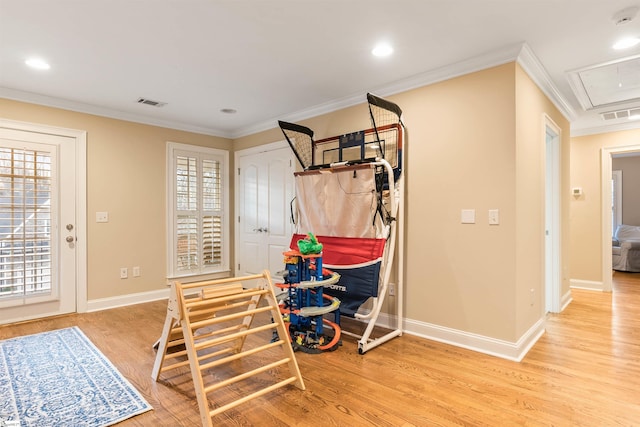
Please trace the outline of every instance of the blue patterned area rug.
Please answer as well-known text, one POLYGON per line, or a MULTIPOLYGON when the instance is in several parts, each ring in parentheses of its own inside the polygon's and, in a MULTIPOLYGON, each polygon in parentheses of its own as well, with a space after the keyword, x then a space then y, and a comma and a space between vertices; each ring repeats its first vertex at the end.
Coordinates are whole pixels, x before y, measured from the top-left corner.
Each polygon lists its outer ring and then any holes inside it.
POLYGON ((13 427, 53 427, 108 426, 153 409, 139 393, 117 370, 111 363, 77 327, 73 327, 0 341, 0 426, 13 427))

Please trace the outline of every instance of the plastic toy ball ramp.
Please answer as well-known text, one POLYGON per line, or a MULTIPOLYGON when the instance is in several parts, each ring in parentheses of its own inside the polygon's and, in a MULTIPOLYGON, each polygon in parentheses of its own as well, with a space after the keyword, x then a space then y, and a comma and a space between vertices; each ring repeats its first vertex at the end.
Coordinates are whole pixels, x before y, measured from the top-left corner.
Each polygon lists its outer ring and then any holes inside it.
POLYGON ((333 351, 341 344, 340 313, 340 300, 336 297, 329 295, 324 292, 325 287, 334 285, 340 280, 340 275, 324 268, 322 264, 322 245, 318 243, 313 235, 309 234, 307 238, 298 239, 298 246, 300 250, 292 250, 284 253, 285 270, 281 273, 285 282, 276 285, 287 292, 279 304, 281 313, 287 326, 288 336, 294 349, 310 353, 319 353, 325 351, 333 351), (330 313, 334 316, 333 321, 323 317, 330 313), (302 253, 310 250, 315 253, 302 253))

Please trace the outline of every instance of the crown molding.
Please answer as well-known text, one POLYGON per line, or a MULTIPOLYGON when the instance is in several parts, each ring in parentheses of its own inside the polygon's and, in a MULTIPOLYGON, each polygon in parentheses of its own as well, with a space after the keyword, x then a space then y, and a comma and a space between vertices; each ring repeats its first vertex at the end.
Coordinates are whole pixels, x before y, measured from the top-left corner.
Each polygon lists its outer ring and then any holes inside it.
POLYGON ((630 121, 623 123, 611 124, 607 124, 599 126, 594 127, 574 128, 572 126, 571 133, 571 137, 576 137, 592 135, 605 133, 640 129, 640 121, 636 120, 637 121, 630 121))
MULTIPOLYGON (((384 85, 372 88, 368 91, 380 96, 388 96, 448 80, 511 62, 517 62, 549 99, 570 122, 576 117, 575 111, 563 97, 555 86, 544 68, 526 43, 518 43, 452 64, 421 73, 384 85)), ((293 122, 307 119, 362 103, 365 101, 364 94, 361 93, 311 107, 283 117, 274 118, 239 130, 233 134, 232 138, 239 138, 277 127, 277 120, 283 120, 293 122)))
POLYGON ((98 106, 60 98, 53 97, 2 87, 0 87, 0 98, 40 105, 99 116, 137 123, 173 129, 218 137, 231 138, 231 133, 217 129, 197 126, 177 121, 165 120, 137 114, 129 113, 98 106))
POLYGON ((561 94, 532 50, 526 43, 522 43, 520 52, 517 57, 517 62, 535 83, 570 123, 577 118, 577 114, 573 108, 561 94))

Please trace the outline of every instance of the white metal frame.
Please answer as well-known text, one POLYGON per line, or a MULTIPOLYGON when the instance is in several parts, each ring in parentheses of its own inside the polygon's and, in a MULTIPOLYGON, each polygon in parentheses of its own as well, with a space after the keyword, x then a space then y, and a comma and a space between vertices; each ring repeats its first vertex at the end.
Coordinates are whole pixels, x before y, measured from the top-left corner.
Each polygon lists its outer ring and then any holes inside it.
MULTIPOLYGON (((368 322, 366 329, 358 341, 358 352, 361 354, 386 342, 395 337, 401 336, 403 331, 402 327, 403 317, 403 265, 404 259, 403 248, 404 242, 403 238, 404 230, 403 224, 404 208, 403 198, 404 192, 402 174, 398 182, 398 188, 395 184, 393 170, 388 162, 382 159, 372 164, 383 167, 387 170, 388 188, 394 190, 389 192, 391 216, 395 218, 388 227, 386 234, 388 246, 385 250, 381 272, 382 279, 379 284, 378 297, 373 298, 373 307, 367 314, 356 313, 354 318, 368 322), (396 245, 398 245, 397 260, 397 267, 396 300, 396 326, 383 336, 376 338, 371 337, 389 288, 392 267, 396 256, 396 245), (398 237, 398 227, 400 232, 398 237)), ((347 332, 342 332, 346 334, 353 335, 347 332)))

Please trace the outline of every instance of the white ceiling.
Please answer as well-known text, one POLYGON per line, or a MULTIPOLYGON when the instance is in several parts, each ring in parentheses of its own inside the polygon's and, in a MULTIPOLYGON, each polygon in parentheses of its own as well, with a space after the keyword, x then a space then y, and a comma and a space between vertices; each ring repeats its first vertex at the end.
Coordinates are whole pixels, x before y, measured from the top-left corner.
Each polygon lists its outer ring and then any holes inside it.
MULTIPOLYGON (((366 91, 384 96, 427 82, 449 77, 473 67, 481 68, 517 57, 523 42, 538 64, 538 80, 547 81, 547 92, 572 122, 572 134, 599 132, 605 129, 640 127, 640 123, 619 119, 604 121, 598 113, 640 105, 638 97, 638 66, 631 67, 636 88, 617 90, 614 105, 608 105, 606 95, 600 93, 604 85, 612 86, 610 70, 597 74, 593 66, 640 55, 640 44, 625 51, 614 51, 611 46, 624 35, 640 37, 640 16, 625 24, 615 25, 612 17, 622 9, 640 5, 640 0, 240 0, 0 0, 0 96, 114 117, 229 137, 236 137, 276 126, 276 119, 293 121, 365 100, 366 91), (606 103, 585 111, 573 89, 579 90, 580 83, 606 103), (369 51, 380 40, 390 41, 396 51, 390 58, 375 58, 369 51), (52 64, 49 71, 27 69, 23 61, 32 56, 40 56, 52 64), (139 97, 168 103, 162 109, 137 103, 139 97), (237 109, 236 115, 220 113, 223 108, 237 109), (630 101, 623 99, 630 94, 637 99, 630 101)), ((409 127, 413 118, 404 117, 409 127)))

